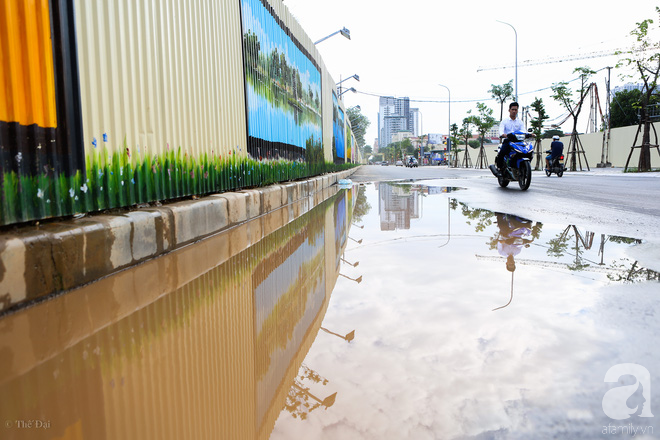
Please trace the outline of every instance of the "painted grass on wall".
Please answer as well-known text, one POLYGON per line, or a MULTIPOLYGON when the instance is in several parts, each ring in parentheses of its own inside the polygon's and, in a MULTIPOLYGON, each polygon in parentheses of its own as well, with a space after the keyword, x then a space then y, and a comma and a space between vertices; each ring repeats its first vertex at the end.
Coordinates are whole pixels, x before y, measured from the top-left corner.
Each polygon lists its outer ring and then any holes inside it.
POLYGON ((181 148, 169 149, 163 154, 153 154, 136 151, 124 145, 124 150, 111 152, 107 149, 99 149, 86 157, 86 176, 81 170, 70 176, 45 172, 35 176, 20 175, 15 172, 4 173, 2 183, 2 199, 0 205, 0 224, 4 225, 45 218, 71 215, 152 202, 267 185, 346 169, 355 165, 324 162, 309 162, 282 160, 258 160, 237 154, 236 150, 226 155, 205 154, 197 159, 181 148))

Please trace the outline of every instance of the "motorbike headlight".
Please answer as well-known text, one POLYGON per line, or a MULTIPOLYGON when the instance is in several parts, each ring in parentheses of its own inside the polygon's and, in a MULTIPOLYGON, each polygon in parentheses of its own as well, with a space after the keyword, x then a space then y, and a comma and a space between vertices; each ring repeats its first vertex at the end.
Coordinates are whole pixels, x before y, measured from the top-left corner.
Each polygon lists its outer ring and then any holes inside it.
POLYGON ((525 134, 516 134, 516 137, 518 141, 522 141, 525 140, 525 134))

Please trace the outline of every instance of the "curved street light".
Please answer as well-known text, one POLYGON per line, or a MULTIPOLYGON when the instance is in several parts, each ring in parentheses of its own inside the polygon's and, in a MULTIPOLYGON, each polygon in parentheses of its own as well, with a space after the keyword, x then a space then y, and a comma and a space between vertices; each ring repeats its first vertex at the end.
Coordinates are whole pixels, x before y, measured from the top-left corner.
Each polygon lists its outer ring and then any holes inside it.
POLYGON ((346 38, 350 40, 351 39, 350 35, 350 31, 345 27, 344 28, 337 31, 333 33, 314 42, 314 46, 315 45, 337 34, 340 34, 346 38))
POLYGON ((356 74, 350 76, 349 77, 339 81, 339 82, 335 85, 339 87, 339 93, 340 97, 342 93, 342 89, 340 85, 341 84, 346 81, 352 78, 354 78, 359 82, 360 80, 358 75, 356 74))
POLYGON ((451 166, 451 94, 450 89, 446 86, 442 84, 438 84, 438 85, 447 89, 449 97, 448 102, 448 130, 447 145, 447 149, 449 157, 448 163, 448 167, 451 166))
POLYGON ((358 92, 357 91, 355 88, 351 87, 352 88, 345 89, 341 92, 339 93, 339 97, 340 97, 347 92, 350 91, 354 93, 358 92))
POLYGON ((498 20, 496 20, 496 21, 509 26, 513 29, 515 36, 515 100, 517 103, 518 99, 518 71, 517 50, 517 32, 514 26, 508 23, 498 20))

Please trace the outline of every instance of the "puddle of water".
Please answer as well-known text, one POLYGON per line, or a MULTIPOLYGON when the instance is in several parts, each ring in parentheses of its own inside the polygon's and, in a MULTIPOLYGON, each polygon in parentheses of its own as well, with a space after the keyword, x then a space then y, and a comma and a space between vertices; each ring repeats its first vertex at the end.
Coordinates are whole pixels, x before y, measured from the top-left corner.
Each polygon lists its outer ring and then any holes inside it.
POLYGON ((616 429, 656 428, 652 418, 640 418, 646 402, 654 409, 649 383, 660 377, 658 356, 652 351, 660 329, 655 313, 658 308, 658 273, 640 266, 630 253, 641 240, 606 235, 571 225, 549 225, 465 206, 451 196, 457 188, 400 182, 362 185, 341 191, 305 214, 310 207, 283 210, 174 253, 0 320, 0 421, 5 421, 2 438, 332 438, 594 438, 616 429), (635 376, 623 375, 619 384, 603 381, 612 365, 636 363, 648 369, 650 378, 636 377, 643 387, 630 391, 626 408, 619 395, 607 400, 609 414, 638 406, 629 420, 611 420, 602 409, 605 393, 635 384, 635 376))
MULTIPOLYGON (((616 364, 637 363, 649 370, 652 382, 660 379, 659 358, 652 348, 660 331, 656 315, 658 307, 658 273, 639 266, 629 252, 641 240, 612 236, 571 225, 550 225, 466 206, 452 198, 452 190, 399 182, 367 185, 366 202, 372 209, 360 219, 364 228, 350 231, 362 244, 349 243, 343 258, 358 267, 342 264, 341 273, 364 279, 360 285, 339 278, 322 325, 336 334, 320 333, 303 363, 328 381, 320 384, 299 375, 301 384, 317 397, 335 396, 331 409, 281 414, 270 438, 592 438, 613 433, 658 431, 654 419, 632 415, 630 420, 613 420, 605 414, 602 403, 606 392, 620 385, 603 381, 608 370, 616 364), (352 339, 349 343, 340 337, 350 332, 352 339)), ((633 387, 627 405, 640 413, 645 396, 633 387)), ((635 377, 623 374, 621 383, 635 385, 635 377)))
POLYGON ((3 439, 106 438, 217 438, 236 439, 267 438, 286 401, 287 393, 319 328, 338 274, 341 251, 345 247, 355 201, 354 191, 326 190, 328 199, 309 211, 314 201, 306 200, 130 270, 0 319, 0 419, 3 439))

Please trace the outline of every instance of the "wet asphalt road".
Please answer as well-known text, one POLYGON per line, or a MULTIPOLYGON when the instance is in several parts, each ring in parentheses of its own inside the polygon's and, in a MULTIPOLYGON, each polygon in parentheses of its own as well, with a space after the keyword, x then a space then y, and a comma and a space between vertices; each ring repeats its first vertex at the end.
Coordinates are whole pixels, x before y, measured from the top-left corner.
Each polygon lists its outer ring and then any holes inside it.
POLYGON ((660 172, 644 173, 625 173, 619 168, 598 169, 593 167, 590 171, 566 172, 561 179, 555 176, 548 177, 541 171, 534 171, 530 189, 524 192, 513 182, 506 188, 500 188, 496 180, 489 170, 454 168, 431 166, 415 168, 375 165, 364 165, 351 177, 354 182, 365 182, 399 180, 421 180, 440 179, 439 185, 461 187, 469 190, 456 192, 456 198, 475 207, 522 216, 536 221, 565 224, 573 224, 608 233, 660 242, 660 172))

